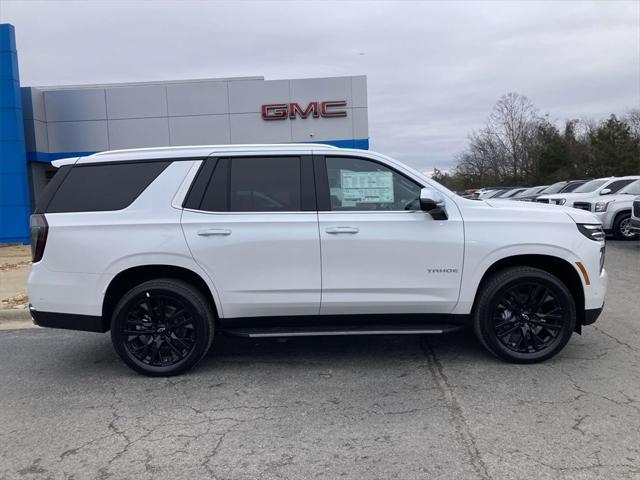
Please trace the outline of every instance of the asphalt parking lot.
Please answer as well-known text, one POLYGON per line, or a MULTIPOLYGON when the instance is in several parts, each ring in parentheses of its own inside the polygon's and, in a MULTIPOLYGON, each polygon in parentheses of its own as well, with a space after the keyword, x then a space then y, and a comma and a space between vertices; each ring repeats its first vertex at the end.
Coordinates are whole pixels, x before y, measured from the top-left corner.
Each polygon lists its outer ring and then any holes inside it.
POLYGON ((0 479, 45 479, 206 478, 231 479, 640 479, 640 242, 624 243, 609 241, 607 263, 611 284, 603 316, 581 336, 576 335, 560 355, 545 363, 531 366, 507 365, 487 355, 468 332, 441 337, 368 337, 256 341, 217 338, 213 352, 191 374, 170 379, 150 379, 133 373, 115 356, 108 335, 39 329, 0 331, 0 479))

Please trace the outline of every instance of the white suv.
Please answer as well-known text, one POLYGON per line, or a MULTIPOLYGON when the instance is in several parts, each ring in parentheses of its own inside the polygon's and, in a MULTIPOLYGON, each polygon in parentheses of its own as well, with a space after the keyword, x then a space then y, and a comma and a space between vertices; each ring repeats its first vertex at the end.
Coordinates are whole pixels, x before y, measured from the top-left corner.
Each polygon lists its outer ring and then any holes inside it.
POLYGON ((463 199, 407 166, 375 152, 305 144, 160 148, 109 152, 54 162, 60 168, 40 198, 32 222, 33 267, 29 279, 30 308, 36 325, 110 333, 115 349, 131 368, 148 375, 174 375, 189 369, 207 353, 216 332, 252 337, 376 334, 437 334, 472 326, 483 345, 496 357, 525 364, 546 359, 563 349, 573 332, 596 320, 603 306, 607 281, 604 263, 604 234, 596 217, 588 212, 545 205, 463 199))
POLYGON ((574 202, 573 207, 590 211, 595 213, 602 223, 606 233, 612 233, 618 240, 631 240, 635 239, 639 236, 631 227, 631 218, 634 196, 640 195, 640 180, 636 180, 620 190, 617 194, 612 194, 605 196, 599 196, 586 199, 579 202, 574 202))

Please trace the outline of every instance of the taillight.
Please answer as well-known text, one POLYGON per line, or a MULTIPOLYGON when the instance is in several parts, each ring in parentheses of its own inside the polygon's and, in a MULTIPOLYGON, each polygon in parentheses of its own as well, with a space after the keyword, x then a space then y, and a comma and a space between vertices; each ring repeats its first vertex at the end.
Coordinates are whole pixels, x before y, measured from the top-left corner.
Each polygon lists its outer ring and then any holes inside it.
POLYGON ((44 215, 42 214, 33 214, 30 218, 31 244, 32 262, 35 263, 41 260, 44 253, 48 232, 48 224, 44 215))

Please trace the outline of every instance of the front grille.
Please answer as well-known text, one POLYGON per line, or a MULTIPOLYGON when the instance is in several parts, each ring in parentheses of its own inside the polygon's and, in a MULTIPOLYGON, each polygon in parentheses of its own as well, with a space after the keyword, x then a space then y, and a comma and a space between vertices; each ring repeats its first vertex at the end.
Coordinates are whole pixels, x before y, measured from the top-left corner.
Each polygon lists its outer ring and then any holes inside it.
POLYGON ((538 199, 535 201, 542 203, 549 203, 549 199, 538 199))
POLYGON ((591 211, 591 204, 587 202, 575 202, 573 205, 574 208, 582 209, 584 210, 591 211))
POLYGON ((640 201, 634 201, 633 206, 633 216, 636 217, 640 217, 640 201))

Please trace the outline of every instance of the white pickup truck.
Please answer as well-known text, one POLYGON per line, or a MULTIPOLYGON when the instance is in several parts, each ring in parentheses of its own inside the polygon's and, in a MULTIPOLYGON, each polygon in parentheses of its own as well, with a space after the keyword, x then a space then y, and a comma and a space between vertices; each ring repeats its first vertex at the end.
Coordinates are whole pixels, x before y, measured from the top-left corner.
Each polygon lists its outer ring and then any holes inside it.
POLYGON ((604 196, 596 196, 579 201, 573 203, 574 208, 579 208, 593 212, 601 220, 605 232, 613 234, 618 240, 633 240, 638 238, 638 232, 631 229, 631 223, 632 209, 635 196, 640 195, 640 179, 623 188, 616 194, 612 194, 604 196))

